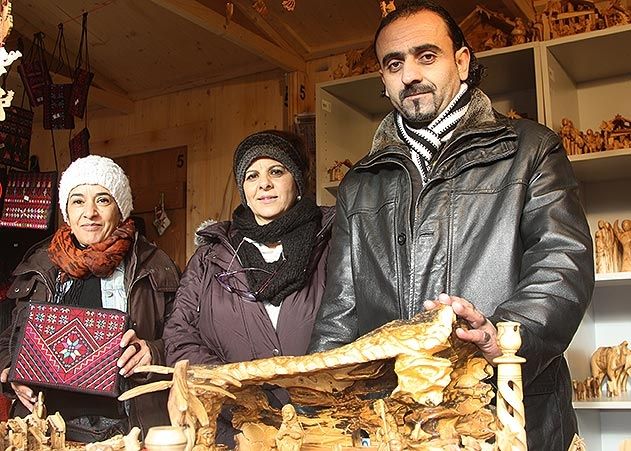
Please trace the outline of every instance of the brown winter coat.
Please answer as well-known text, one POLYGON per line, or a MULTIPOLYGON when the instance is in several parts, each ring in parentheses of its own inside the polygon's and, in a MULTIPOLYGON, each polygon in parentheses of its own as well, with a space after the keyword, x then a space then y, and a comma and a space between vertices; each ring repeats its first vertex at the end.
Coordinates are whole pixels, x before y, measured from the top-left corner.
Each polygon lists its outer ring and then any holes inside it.
MULTIPOLYGON (((125 285, 128 296, 128 311, 130 315, 130 322, 138 337, 146 341, 151 351, 153 365, 165 365, 164 344, 161 337, 166 317, 170 314, 179 280, 179 270, 166 254, 141 236, 137 234, 132 253, 125 258, 125 285)), ((51 261, 47 252, 49 239, 30 250, 14 272, 15 279, 8 293, 8 297, 16 301, 11 325, 0 336, 0 369, 10 366, 20 329, 24 323, 26 310, 29 302, 50 302, 58 269, 51 261)), ((130 407, 130 427, 139 426, 145 434, 150 426, 169 424, 164 393, 157 393, 139 397, 132 400, 130 407)), ((151 374, 139 374, 128 379, 132 386, 151 382, 155 376, 151 374)))
MULTIPOLYGON (((226 270, 233 258, 235 252, 227 237, 234 232, 230 222, 216 223, 198 232, 204 243, 191 258, 183 275, 177 294, 174 310, 165 327, 164 337, 168 366, 186 358, 193 364, 219 364, 265 358, 280 355, 303 355, 306 351, 325 285, 325 271, 333 212, 332 208, 323 208, 322 226, 312 253, 309 271, 311 276, 307 284, 300 290, 289 295, 282 303, 276 330, 262 303, 245 301, 223 289, 214 277, 215 273, 226 270)), ((241 269, 238 260, 234 259, 231 269, 241 269)), ((245 274, 241 274, 245 284, 245 274)))

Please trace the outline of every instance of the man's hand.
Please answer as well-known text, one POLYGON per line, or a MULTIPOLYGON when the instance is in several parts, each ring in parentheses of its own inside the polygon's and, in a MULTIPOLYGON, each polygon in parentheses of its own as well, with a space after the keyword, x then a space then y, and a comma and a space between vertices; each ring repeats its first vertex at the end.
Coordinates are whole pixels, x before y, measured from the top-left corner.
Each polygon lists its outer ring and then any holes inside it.
MULTIPOLYGON (((34 404, 37 399, 32 390, 32 389, 27 386, 20 384, 11 382, 11 386, 20 401, 29 411, 33 412, 34 404)), ((5 368, 0 374, 0 382, 4 383, 8 382, 9 368, 5 368)))
POLYGON ((138 339, 133 328, 126 331, 121 340, 120 347, 126 348, 117 362, 117 366, 121 368, 119 372, 123 377, 128 377, 134 373, 137 366, 150 365, 152 361, 151 351, 147 345, 145 340, 138 339))
POLYGON ((439 295, 437 300, 424 302, 424 306, 426 310, 430 310, 436 307, 439 303, 451 306, 458 317, 462 318, 470 324, 471 328, 469 331, 462 328, 456 328, 456 334, 461 340, 474 343, 482 352, 488 362, 492 363, 493 359, 500 356, 502 354, 497 341, 497 330, 493 324, 467 300, 454 296, 450 296, 444 293, 439 295))

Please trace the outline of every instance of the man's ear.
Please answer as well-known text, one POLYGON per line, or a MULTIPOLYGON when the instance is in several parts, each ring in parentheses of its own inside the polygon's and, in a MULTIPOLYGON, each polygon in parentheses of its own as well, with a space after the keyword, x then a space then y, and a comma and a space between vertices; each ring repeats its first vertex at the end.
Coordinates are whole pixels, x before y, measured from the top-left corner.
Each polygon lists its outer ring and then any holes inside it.
POLYGON ((469 50, 465 45, 455 53, 455 62, 458 70, 459 76, 461 81, 465 81, 469 75, 469 68, 471 55, 469 50))

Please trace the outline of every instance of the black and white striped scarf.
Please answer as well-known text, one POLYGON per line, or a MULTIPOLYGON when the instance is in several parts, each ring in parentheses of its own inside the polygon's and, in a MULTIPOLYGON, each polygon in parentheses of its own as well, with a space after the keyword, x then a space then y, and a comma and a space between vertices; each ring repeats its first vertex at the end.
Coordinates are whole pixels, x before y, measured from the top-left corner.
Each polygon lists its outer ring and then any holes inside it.
POLYGON ((445 109, 430 123, 426 127, 416 128, 407 123, 401 114, 397 111, 395 112, 396 116, 397 130, 399 135, 408 145, 411 149, 412 158, 422 175, 423 183, 427 183, 430 163, 437 154, 440 148, 442 143, 448 139, 460 120, 466 112, 471 98, 471 94, 466 83, 462 83, 459 91, 445 109))

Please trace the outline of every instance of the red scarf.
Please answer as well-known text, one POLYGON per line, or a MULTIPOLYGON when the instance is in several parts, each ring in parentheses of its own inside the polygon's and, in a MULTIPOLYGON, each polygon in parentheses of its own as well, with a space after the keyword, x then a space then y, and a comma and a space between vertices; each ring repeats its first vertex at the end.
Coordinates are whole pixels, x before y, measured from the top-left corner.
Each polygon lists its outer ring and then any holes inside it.
POLYGON ((96 244, 91 245, 84 249, 78 248, 73 242, 70 226, 65 225, 58 229, 54 236, 48 249, 48 253, 53 263, 59 267, 64 274, 76 279, 82 279, 92 274, 97 277, 109 277, 120 263, 129 250, 134 240, 136 228, 133 220, 129 218, 116 229, 104 240, 96 244))

